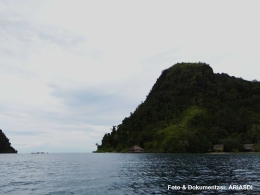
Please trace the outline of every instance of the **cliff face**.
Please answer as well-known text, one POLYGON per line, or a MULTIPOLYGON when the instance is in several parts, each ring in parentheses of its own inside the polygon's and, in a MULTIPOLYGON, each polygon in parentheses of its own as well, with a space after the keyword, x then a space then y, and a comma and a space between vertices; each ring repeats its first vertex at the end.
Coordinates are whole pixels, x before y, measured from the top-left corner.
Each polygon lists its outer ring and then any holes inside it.
POLYGON ((9 140, 2 131, 0 128, 0 153, 17 153, 17 150, 16 150, 12 147, 10 142, 9 141, 9 140))
POLYGON ((136 145, 143 147, 146 151, 157 152, 204 152, 212 148, 214 144, 222 143, 230 147, 224 149, 228 151, 235 149, 241 150, 244 143, 255 143, 259 135, 257 130, 253 127, 260 123, 260 82, 254 81, 255 82, 246 81, 241 78, 232 77, 226 74, 214 74, 212 68, 208 65, 204 63, 179 63, 163 71, 147 96, 146 101, 139 105, 131 116, 125 118, 117 127, 113 126, 112 132, 104 135, 102 142, 97 151, 124 151, 129 147, 136 145))

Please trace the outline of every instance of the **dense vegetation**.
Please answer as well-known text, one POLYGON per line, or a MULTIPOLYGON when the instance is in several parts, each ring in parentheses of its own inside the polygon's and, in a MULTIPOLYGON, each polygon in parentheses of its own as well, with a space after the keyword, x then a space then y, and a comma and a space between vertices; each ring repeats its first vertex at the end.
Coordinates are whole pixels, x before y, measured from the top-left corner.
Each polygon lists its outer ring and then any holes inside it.
POLYGON ((0 153, 17 153, 17 150, 16 150, 12 147, 10 142, 9 141, 9 140, 2 131, 0 128, 0 153))
POLYGON ((179 63, 163 71, 144 102, 139 105, 136 110, 123 120, 121 124, 112 127, 112 132, 104 135, 101 145, 97 145, 98 149, 97 152, 124 152, 128 148, 134 145, 138 145, 143 148, 148 152, 204 152, 212 150, 214 144, 219 144, 221 143, 225 145, 224 151, 243 151, 243 144, 250 143, 258 143, 259 147, 260 133, 260 82, 256 81, 247 81, 224 73, 220 74, 214 74, 212 68, 208 65, 204 63, 179 63))

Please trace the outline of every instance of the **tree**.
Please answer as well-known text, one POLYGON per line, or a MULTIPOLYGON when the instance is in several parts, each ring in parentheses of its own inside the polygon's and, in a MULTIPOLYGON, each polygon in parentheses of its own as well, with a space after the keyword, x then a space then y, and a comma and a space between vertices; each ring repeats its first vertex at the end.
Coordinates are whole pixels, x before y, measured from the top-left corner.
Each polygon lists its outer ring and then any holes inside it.
POLYGON ((97 146, 97 150, 98 150, 100 146, 97 142, 95 145, 97 146))
POLYGON ((252 127, 253 132, 253 136, 255 136, 257 140, 257 144, 259 145, 260 137, 260 125, 258 124, 253 124, 252 127))
POLYGON ((126 151, 128 147, 138 144, 146 149, 150 151, 171 152, 205 152, 212 148, 213 144, 217 144, 222 141, 226 142, 226 151, 243 150, 242 144, 252 142, 260 144, 260 133, 259 126, 251 125, 259 122, 260 98, 260 82, 251 82, 224 74, 214 73, 211 67, 203 63, 179 63, 162 72, 161 76, 159 77, 147 96, 146 100, 140 105, 136 109, 129 117, 124 118, 122 122, 117 127, 113 126, 110 132, 104 135, 101 145, 98 148, 99 151, 126 151))

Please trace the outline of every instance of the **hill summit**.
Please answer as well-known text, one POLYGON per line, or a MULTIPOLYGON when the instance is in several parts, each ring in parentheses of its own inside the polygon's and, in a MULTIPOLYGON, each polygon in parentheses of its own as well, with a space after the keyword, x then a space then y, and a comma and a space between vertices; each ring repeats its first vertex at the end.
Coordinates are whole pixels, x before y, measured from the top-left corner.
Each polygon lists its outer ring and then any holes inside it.
POLYGON ((0 153, 17 153, 17 150, 16 150, 12 147, 10 142, 9 141, 9 140, 2 131, 0 128, 0 153))
POLYGON ((121 124, 112 127, 112 132, 105 134, 102 140, 102 144, 98 148, 97 152, 109 152, 113 151, 122 152, 134 145, 138 145, 148 152, 205 152, 211 150, 214 144, 225 144, 224 151, 239 151, 243 150, 243 144, 250 143, 259 143, 260 137, 260 82, 256 81, 247 81, 224 73, 220 74, 215 74, 210 66, 204 63, 178 63, 163 71, 152 88, 144 102, 137 106, 136 110, 128 117, 124 118, 121 124))

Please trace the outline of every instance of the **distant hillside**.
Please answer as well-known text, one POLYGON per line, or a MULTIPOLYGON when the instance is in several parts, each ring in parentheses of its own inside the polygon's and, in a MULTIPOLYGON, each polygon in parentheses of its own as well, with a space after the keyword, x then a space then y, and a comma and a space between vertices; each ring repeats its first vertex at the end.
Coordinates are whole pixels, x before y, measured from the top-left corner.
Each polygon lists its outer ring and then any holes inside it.
POLYGON ((0 153, 17 153, 17 150, 16 150, 12 147, 10 142, 9 141, 9 140, 2 131, 0 128, 0 153))
POLYGON ((154 152, 205 152, 213 148, 213 145, 220 143, 225 144, 224 151, 243 150, 242 144, 249 143, 259 143, 260 137, 260 82, 256 81, 247 81, 224 73, 220 74, 214 74, 212 68, 208 65, 204 63, 179 63, 163 71, 152 88, 145 101, 137 107, 135 111, 128 117, 124 118, 121 124, 112 127, 112 132, 105 134, 102 140, 102 144, 98 148, 97 152, 114 151, 121 152, 134 145, 138 145, 147 151, 154 152))

